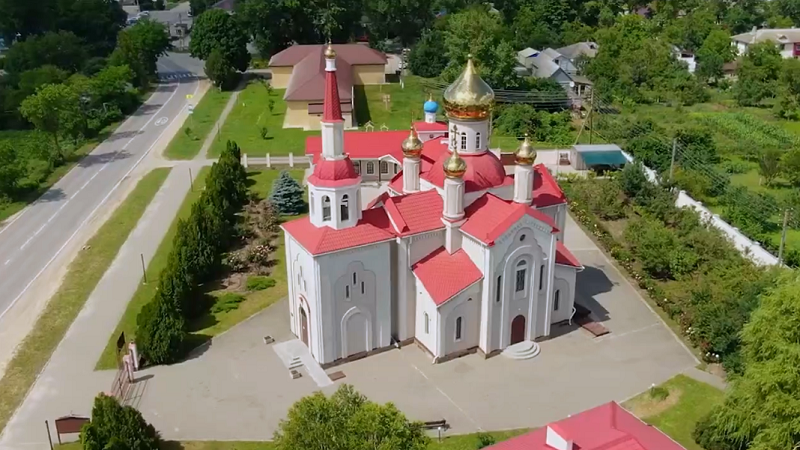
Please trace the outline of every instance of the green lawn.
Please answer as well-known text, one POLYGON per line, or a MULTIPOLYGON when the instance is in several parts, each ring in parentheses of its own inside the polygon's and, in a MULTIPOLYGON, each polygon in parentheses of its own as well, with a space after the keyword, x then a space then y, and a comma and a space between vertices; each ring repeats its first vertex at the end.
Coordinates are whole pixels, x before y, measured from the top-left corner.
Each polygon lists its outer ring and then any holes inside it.
MULTIPOLYGON (((185 441, 181 442, 167 441, 160 447, 164 450, 275 450, 275 445, 271 442, 221 441, 185 441)), ((473 434, 459 435, 443 438, 442 442, 438 442, 436 438, 432 438, 427 450, 477 450, 478 433, 473 434)), ((498 443, 523 433, 529 430, 510 430, 508 431, 488 432, 498 443)), ((55 447, 59 450, 81 450, 80 443, 71 443, 55 447)))
MULTIPOLYGON (((176 232, 178 219, 188 217, 191 211, 191 207, 201 194, 209 168, 198 173, 193 190, 188 194, 170 228, 147 267, 148 284, 142 284, 134 295, 114 333, 109 337, 109 341, 97 364, 97 369, 112 369, 116 367, 116 341, 121 331, 128 337, 135 337, 136 319, 140 310, 155 294, 158 277, 166 265, 169 254, 172 250, 173 238, 176 232)), ((282 234, 277 240, 277 247, 274 253, 275 264, 270 275, 276 282, 275 286, 264 290, 246 293, 244 301, 240 303, 236 309, 228 312, 209 312, 188 324, 192 336, 190 337, 192 345, 199 345, 211 338, 227 330, 287 295, 285 259, 282 234)), ((250 191, 262 198, 266 197, 271 189, 272 183, 281 172, 274 170, 252 171, 248 173, 250 191)), ((302 180, 303 169, 289 170, 294 179, 302 180)), ((223 291, 212 291, 210 295, 217 297, 223 291)))
POLYGON ((669 395, 664 401, 652 397, 649 390, 624 403, 624 407, 632 412, 646 422, 656 427, 689 450, 704 450, 692 439, 692 433, 698 420, 708 413, 712 407, 722 401, 724 393, 715 387, 682 375, 678 375, 660 386, 669 390, 669 395))
POLYGON ((68 271, 60 287, 48 304, 29 335, 25 338, 7 367, 4 375, 0 382, 0 432, 23 399, 58 344, 111 263, 170 172, 170 168, 160 168, 152 171, 140 180, 137 186, 91 239, 69 266, 68 271))
POLYGON ((233 91, 222 91, 211 87, 196 106, 192 115, 187 118, 181 129, 174 137, 164 153, 166 159, 185 160, 194 158, 199 152, 207 136, 211 132, 214 125, 231 96, 233 91))
POLYGON ((144 305, 154 297, 158 283, 158 278, 162 270, 166 265, 168 256, 171 250, 173 238, 177 230, 178 219, 188 217, 193 204, 199 197, 205 185, 205 179, 210 169, 208 167, 201 170, 196 177, 193 190, 188 193, 170 227, 149 264, 146 271, 148 283, 142 283, 128 304, 125 312, 113 334, 109 338, 109 342, 100 357, 96 366, 97 370, 117 368, 116 355, 116 342, 120 332, 124 332, 128 341, 135 336, 136 324, 136 319, 139 312, 144 305))

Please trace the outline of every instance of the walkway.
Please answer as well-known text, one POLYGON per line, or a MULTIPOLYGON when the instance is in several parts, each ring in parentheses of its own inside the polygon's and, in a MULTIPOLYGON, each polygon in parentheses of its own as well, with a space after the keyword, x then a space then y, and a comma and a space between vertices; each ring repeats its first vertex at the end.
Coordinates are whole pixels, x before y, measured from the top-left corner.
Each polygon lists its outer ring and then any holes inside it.
POLYGON ((202 159, 207 157, 208 152, 221 128, 235 105, 240 92, 246 87, 248 78, 244 76, 236 87, 212 129, 208 134, 199 153, 195 159, 202 159))
POLYGON ((94 398, 99 392, 110 390, 115 371, 94 372, 95 364, 141 281, 141 266, 140 255, 144 255, 145 263, 149 262, 167 231, 189 189, 186 167, 193 167, 192 173, 196 175, 202 164, 197 162, 188 162, 176 166, 150 204, 134 230, 103 277, 50 359, 21 406, 14 415, 0 438, 0 450, 11 450, 48 448, 43 422, 68 414, 89 415, 94 398))

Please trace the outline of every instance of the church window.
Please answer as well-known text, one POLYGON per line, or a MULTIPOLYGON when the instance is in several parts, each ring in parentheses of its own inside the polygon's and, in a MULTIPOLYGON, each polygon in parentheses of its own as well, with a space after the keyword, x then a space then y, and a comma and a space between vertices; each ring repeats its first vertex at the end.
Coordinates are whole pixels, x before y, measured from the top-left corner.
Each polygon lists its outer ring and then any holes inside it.
POLYGON ((477 134, 476 132, 476 137, 475 141, 476 149, 480 149, 481 147, 481 136, 479 132, 477 134))
POLYGON ((560 294, 560 290, 556 290, 555 292, 553 309, 554 311, 558 311, 559 310, 560 294))
POLYGON ((345 297, 346 299, 350 299, 350 287, 349 285, 345 285, 345 297))
POLYGON ((544 264, 540 267, 539 282, 539 289, 540 291, 543 287, 543 283, 544 271, 545 267, 544 264))
POLYGON ((349 200, 348 195, 344 194, 342 197, 340 208, 340 219, 344 221, 349 220, 349 200))
POLYGON ((375 169, 374 168, 374 162, 368 160, 366 170, 368 175, 374 174, 375 169))
POLYGON ((385 161, 380 161, 380 173, 383 174, 388 174, 388 163, 385 161))
POLYGON ((361 293, 362 295, 365 294, 365 284, 362 280, 361 285, 361 293))
POLYGON ((330 198, 327 196, 323 196, 322 199, 322 207, 323 221, 327 221, 331 220, 331 205, 330 198))
POLYGON ((457 341, 461 340, 462 334, 462 317, 458 317, 456 320, 455 327, 455 340, 457 341))
POLYGON ((394 169, 394 174, 397 174, 398 172, 398 165, 396 164, 393 165, 394 169))
POLYGON ((502 275, 497 277, 496 294, 496 302, 500 303, 501 299, 501 293, 502 275))
POLYGON ((462 150, 466 150, 467 146, 467 134, 464 132, 462 132, 461 135, 461 148, 462 150))
POLYGON ((359 176, 361 173, 361 162, 359 161, 354 161, 354 165, 355 171, 359 176))
POLYGON ((352 281, 353 279, 352 283, 355 285, 357 282, 357 274, 354 272, 352 275, 352 281))
POLYGON ((313 192, 308 194, 310 196, 309 198, 310 212, 313 216, 315 208, 314 205, 314 196, 313 192))
POLYGON ((427 335, 429 332, 429 317, 427 313, 424 313, 423 319, 424 321, 424 331, 427 335))
POLYGON ((523 234, 520 237, 520 242, 523 242, 525 240, 526 236, 527 235, 523 234))
POLYGON ((518 262, 517 267, 515 285, 515 292, 521 292, 525 290, 525 283, 527 263, 525 260, 518 262))

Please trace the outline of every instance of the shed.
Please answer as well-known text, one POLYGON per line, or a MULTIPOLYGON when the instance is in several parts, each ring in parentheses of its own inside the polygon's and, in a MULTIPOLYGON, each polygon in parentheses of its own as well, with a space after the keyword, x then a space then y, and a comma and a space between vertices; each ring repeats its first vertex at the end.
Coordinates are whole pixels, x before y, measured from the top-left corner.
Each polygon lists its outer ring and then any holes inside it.
POLYGON ((629 162, 623 153, 620 147, 614 144, 599 144, 595 145, 574 145, 572 151, 571 159, 576 170, 588 170, 594 168, 607 167, 618 168, 622 167, 629 162))

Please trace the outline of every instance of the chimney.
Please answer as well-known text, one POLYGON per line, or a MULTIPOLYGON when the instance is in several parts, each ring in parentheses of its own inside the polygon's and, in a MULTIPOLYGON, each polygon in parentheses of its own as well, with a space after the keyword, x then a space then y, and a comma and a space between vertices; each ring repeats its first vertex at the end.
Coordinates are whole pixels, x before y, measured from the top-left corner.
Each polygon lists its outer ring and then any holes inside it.
POLYGON ((554 424, 547 426, 546 435, 546 445, 556 450, 573 450, 573 441, 567 438, 564 433, 554 424))

